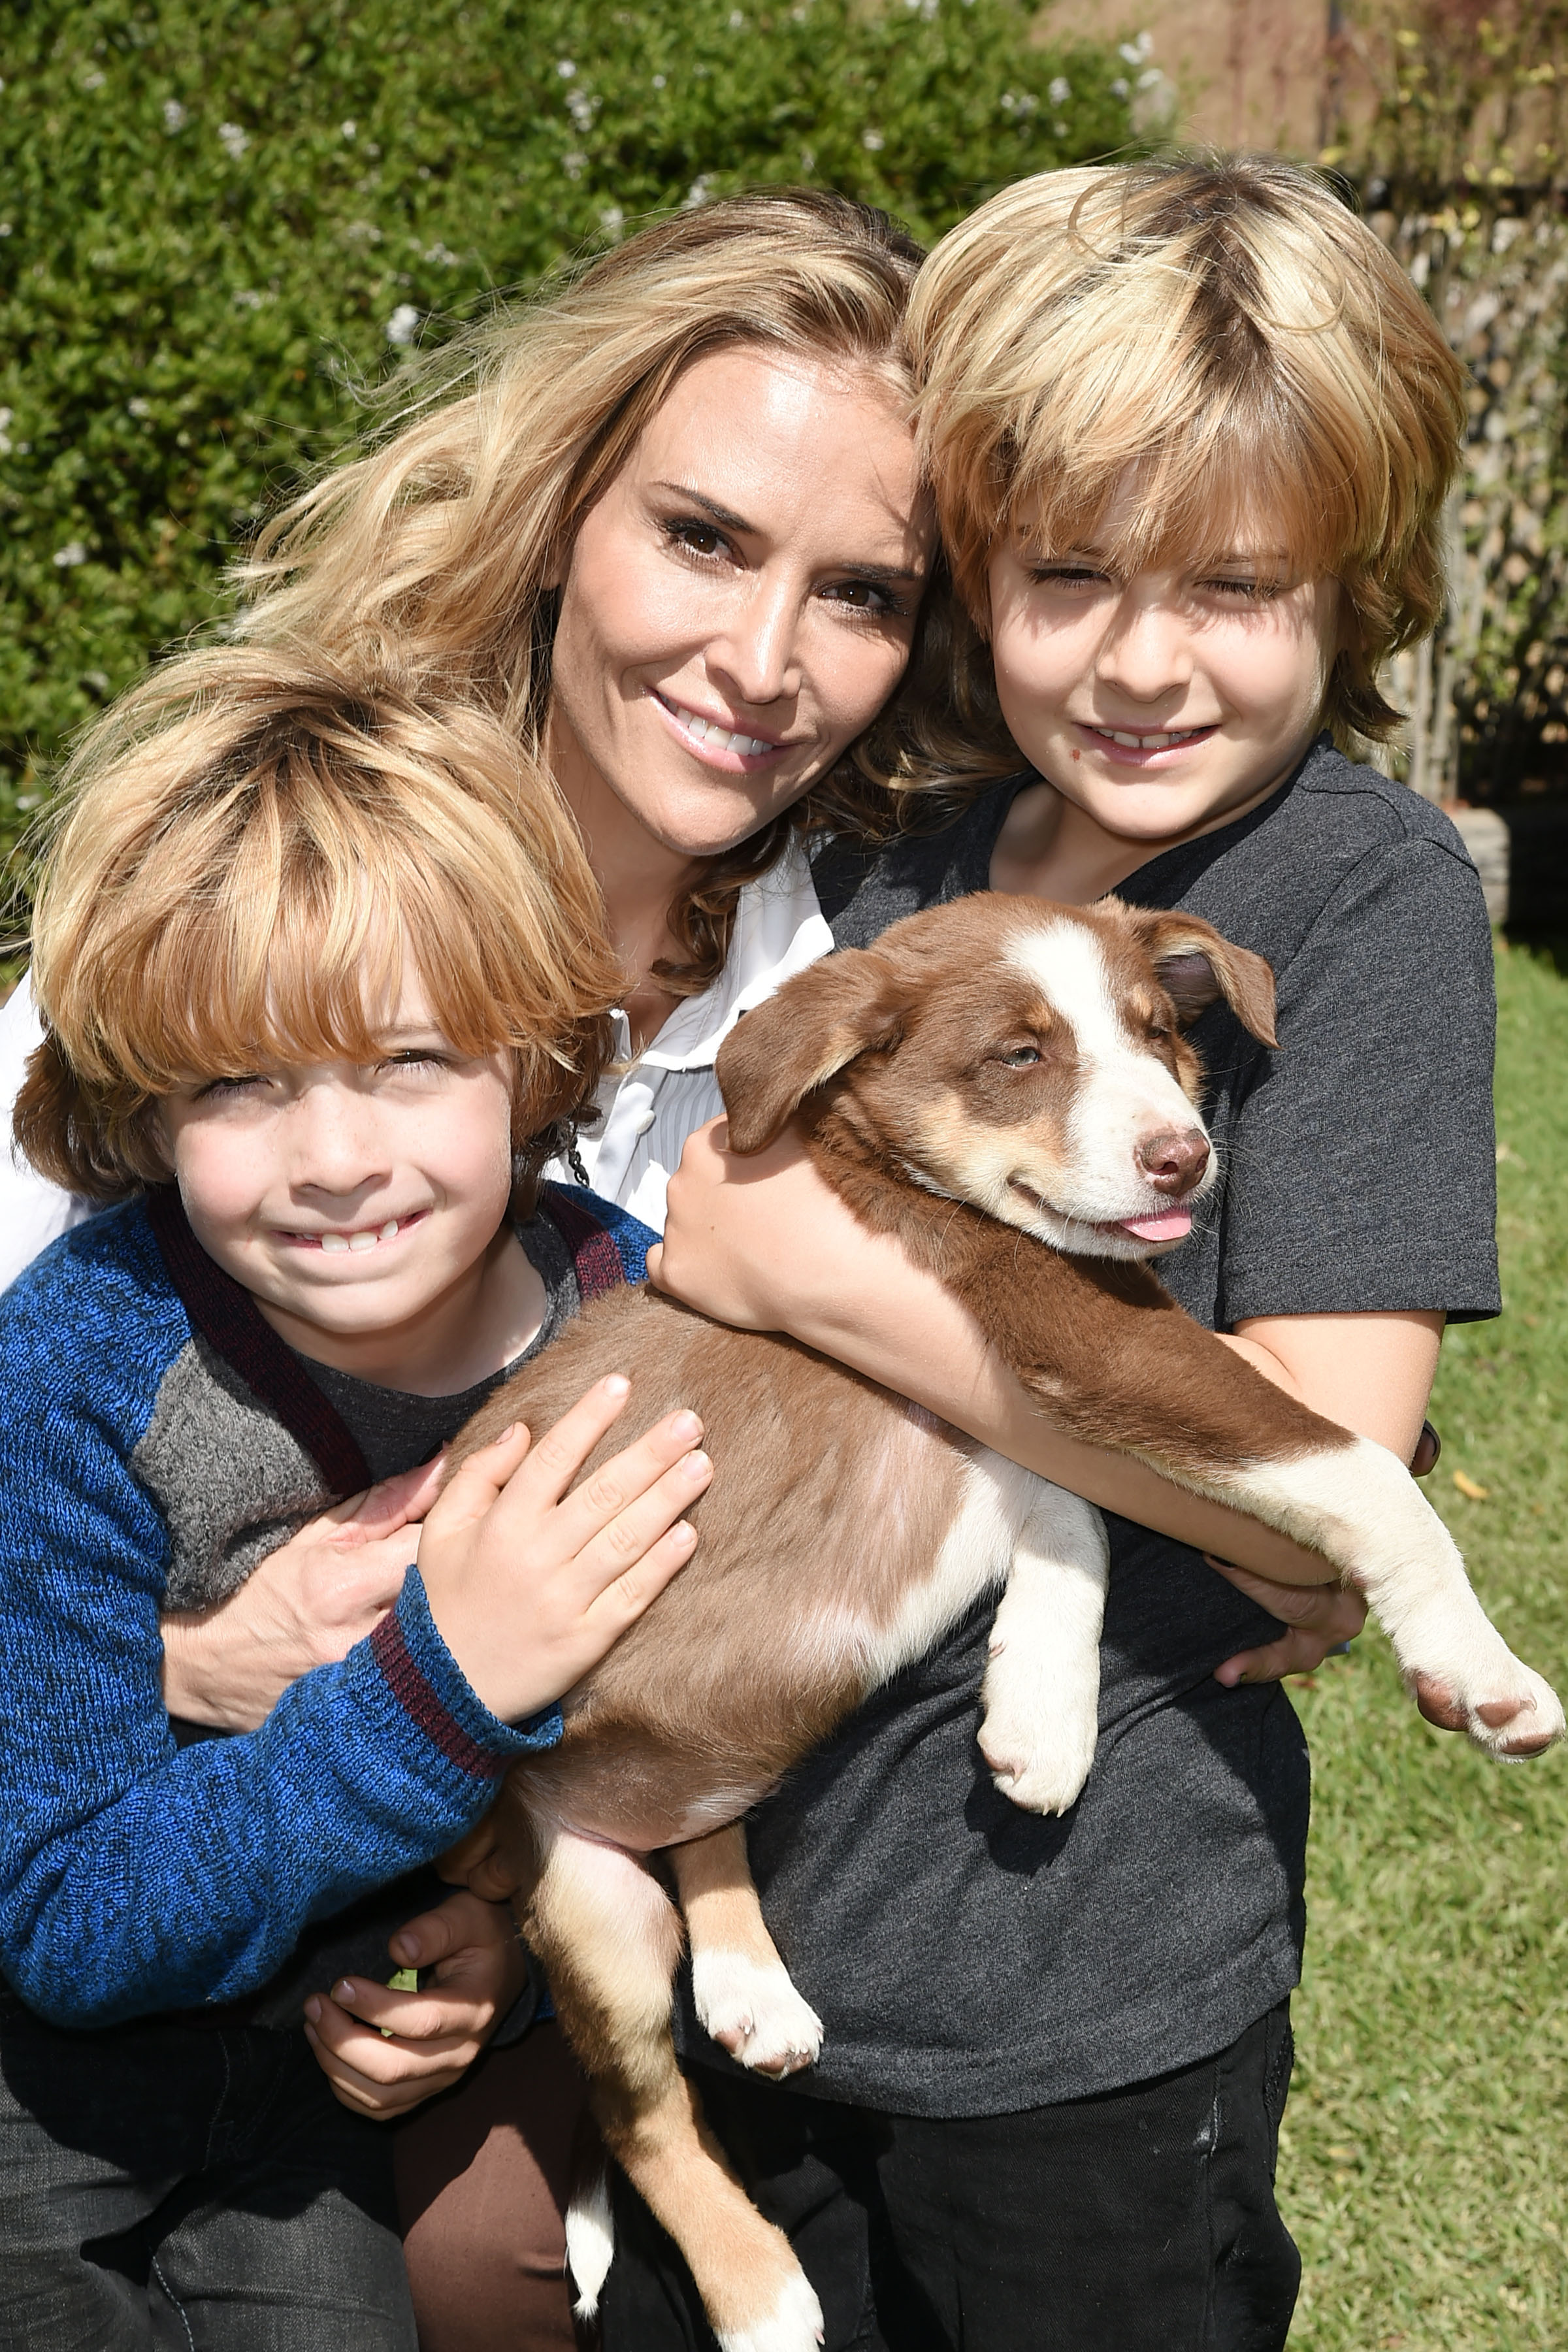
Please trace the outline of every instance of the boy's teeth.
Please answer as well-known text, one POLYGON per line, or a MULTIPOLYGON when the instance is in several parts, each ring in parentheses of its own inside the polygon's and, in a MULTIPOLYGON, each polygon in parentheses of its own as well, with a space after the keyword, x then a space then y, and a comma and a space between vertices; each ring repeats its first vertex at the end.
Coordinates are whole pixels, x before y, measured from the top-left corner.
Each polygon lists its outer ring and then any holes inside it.
POLYGON ((1113 742, 1125 747, 1150 750, 1159 750, 1186 740, 1197 730, 1192 730, 1142 735, 1110 730, 1102 730, 1113 742))
POLYGON ((339 1253, 349 1251, 359 1253, 374 1248, 379 1243, 395 1238, 400 1229, 398 1219, 390 1219, 378 1230, 360 1229, 352 1234, 326 1233, 320 1235, 320 1245, 323 1252, 339 1253))

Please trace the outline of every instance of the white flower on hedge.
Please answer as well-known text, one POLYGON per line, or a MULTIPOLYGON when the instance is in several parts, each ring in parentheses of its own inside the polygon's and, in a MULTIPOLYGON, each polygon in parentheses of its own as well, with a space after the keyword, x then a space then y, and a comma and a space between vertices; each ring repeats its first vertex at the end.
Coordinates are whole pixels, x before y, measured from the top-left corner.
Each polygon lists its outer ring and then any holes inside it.
POLYGON ((868 128, 862 134, 862 146, 869 152, 879 152, 885 145, 885 136, 879 129, 868 128))
POLYGON ((728 22, 730 29, 738 30, 744 27, 746 21, 743 12, 738 9, 733 9, 730 12, 728 22))
POLYGON ((219 125, 217 137, 231 159, 237 162, 245 155, 250 142, 248 133, 241 127, 230 121, 219 125))
POLYGON ((177 100, 170 99, 165 101, 163 107, 163 118, 166 131, 173 134, 184 127, 187 118, 185 107, 177 100))
POLYGON ((1130 96, 1130 86, 1124 78, 1119 77, 1109 85, 1112 95, 1122 100, 1130 96))
POLYGON ((563 157, 563 167, 568 177, 574 180, 579 179, 587 162, 586 156, 579 151, 568 151, 563 157))
POLYGON ((687 210, 699 208, 708 201, 710 182, 707 174, 701 174, 692 183, 682 204, 682 208, 687 210))
POLYGON ((405 303, 397 306, 386 322, 384 332, 388 343, 398 348, 406 348, 414 341, 420 321, 420 313, 414 304, 405 303))
POLYGON ((9 406, 0 407, 0 455, 10 454, 13 446, 6 429, 12 422, 13 411, 9 406))
POLYGON ((459 257, 440 240, 425 251, 424 257, 426 261, 447 267, 457 266, 459 257))
POLYGON ((72 541, 56 551, 52 560, 55 567, 62 570, 80 565, 88 560, 88 551, 85 545, 78 541, 72 541))
POLYGON ((2 221, 0 225, 0 237, 8 237, 13 232, 13 224, 8 221, 2 221))
POLYGON ((352 141, 355 138, 357 131, 357 122, 353 120, 344 120, 340 126, 341 136, 345 140, 352 141))
POLYGON ((143 419, 152 414, 151 404, 145 398, 138 396, 131 399, 127 404, 128 414, 138 420, 143 419))
POLYGON ((108 78, 101 70, 94 69, 82 76, 81 86, 85 90, 92 91, 103 88, 108 78))
POLYGON ((652 87, 656 89, 661 90, 667 87, 667 77, 661 73, 652 76, 652 87))
POLYGON ((1048 83, 1047 95, 1052 105, 1058 108, 1066 104, 1071 96, 1071 86, 1067 77, 1058 75, 1048 83))
POLYGON ((611 205, 601 209, 599 217, 602 227, 612 239, 618 240, 624 228, 625 215, 624 209, 617 205, 611 205))
POLYGON ((556 71, 563 79, 569 79, 574 77, 577 71, 577 68, 574 62, 569 59, 563 59, 557 62, 556 71))
POLYGON ((575 126, 582 132, 586 132, 591 127, 599 104, 585 90, 574 89, 568 92, 567 106, 575 126))
POLYGON ((1152 35, 1146 30, 1139 33, 1133 42, 1120 44, 1118 53, 1128 65, 1141 65, 1151 56, 1153 47, 1152 35))

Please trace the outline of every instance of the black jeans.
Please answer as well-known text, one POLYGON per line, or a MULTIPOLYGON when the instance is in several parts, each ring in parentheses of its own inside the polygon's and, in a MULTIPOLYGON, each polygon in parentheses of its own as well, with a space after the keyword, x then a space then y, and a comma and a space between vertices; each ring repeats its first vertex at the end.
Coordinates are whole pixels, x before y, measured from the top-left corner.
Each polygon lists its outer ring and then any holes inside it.
POLYGON ((336 2103, 300 2032, 162 2020, 92 2032, 64 2032, 44 2023, 0 1990, 0 2352, 416 2352, 415 2326, 395 2223, 389 2133, 336 2103))
MULTIPOLYGON (((1273 2187, 1279 2130, 1292 2059, 1287 2003, 1259 2021, 1220 2055, 1143 2084, 1079 2101, 990 2118, 926 2119, 847 2107, 696 2069, 708 2115, 760 2209, 787 2231, 825 2308, 826 2352, 1278 2352, 1285 2345, 1300 2279, 1300 2257, 1276 2208, 1273 2187)), ((710 2352, 713 2340, 675 2246, 621 2179, 616 2185, 616 2249, 603 2305, 603 2352, 710 2352)))

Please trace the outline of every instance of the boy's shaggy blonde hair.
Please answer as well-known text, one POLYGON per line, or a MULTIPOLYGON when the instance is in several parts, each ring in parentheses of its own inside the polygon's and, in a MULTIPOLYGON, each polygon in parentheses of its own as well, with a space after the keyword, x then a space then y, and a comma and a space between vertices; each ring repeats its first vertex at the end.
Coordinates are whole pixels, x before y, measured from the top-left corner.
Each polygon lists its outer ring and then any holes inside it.
MULTIPOLYGON (((239 625, 250 640, 320 646, 350 668, 395 673, 482 701, 536 760, 543 757, 558 582, 582 518, 619 472, 682 371, 703 356, 738 346, 814 357, 885 380, 897 395, 910 396, 902 321, 923 250, 882 214, 830 193, 803 189, 751 192, 652 223, 578 272, 547 280, 534 300, 509 307, 457 338, 401 388, 388 435, 354 461, 334 467, 264 530, 237 577, 247 600, 239 625)), ((803 801, 734 849, 710 861, 671 911, 683 958, 658 973, 679 994, 705 987, 723 964, 739 888, 774 863, 798 828, 830 822, 871 835, 893 829, 889 784, 930 783, 973 751, 958 639, 972 641, 966 618, 942 578, 928 593, 906 679, 884 715, 803 801)))
POLYGON ((494 719, 470 707, 432 707, 285 651, 234 649, 191 656, 159 667, 98 726, 68 768, 36 902, 32 983, 47 1033, 17 1103, 16 1139, 39 1171, 79 1195, 108 1201, 169 1179, 159 1100, 181 1087, 268 1065, 378 1057, 377 1024, 396 1002, 405 952, 416 958, 437 1023, 460 1054, 516 1055, 513 1128, 524 1188, 592 1093, 610 1055, 609 1013, 623 983, 604 937, 600 898, 577 834, 556 793, 494 719))
POLYGON ((921 392, 921 439, 956 581, 980 626, 986 625, 988 555, 998 535, 1021 532, 1030 551, 1058 556, 1092 544, 1121 570, 1219 557, 1261 531, 1264 557, 1278 551, 1296 578, 1338 578, 1352 609, 1352 645, 1336 664, 1324 716, 1339 740, 1385 734, 1399 719, 1374 683, 1381 661, 1434 627, 1444 596, 1437 520, 1458 460, 1466 417, 1463 373, 1415 288, 1380 243, 1316 174, 1274 159, 1244 158, 1053 172, 1004 189, 940 242, 920 277, 907 327, 921 392), (1116 504, 1115 545, 1104 546, 1106 520, 1116 504))

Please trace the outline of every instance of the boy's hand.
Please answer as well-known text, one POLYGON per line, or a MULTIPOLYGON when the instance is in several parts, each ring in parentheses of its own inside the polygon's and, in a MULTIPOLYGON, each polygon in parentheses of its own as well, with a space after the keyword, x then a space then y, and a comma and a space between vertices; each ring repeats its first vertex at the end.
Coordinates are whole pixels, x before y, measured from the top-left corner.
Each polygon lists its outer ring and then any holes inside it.
POLYGON ((395 1602, 417 1543, 417 1526, 438 1491, 445 1465, 437 1460, 386 1480, 310 1521, 258 1567, 231 1598, 198 1613, 167 1615, 163 1622, 164 1702, 171 1715, 230 1732, 250 1731, 264 1721, 286 1688, 314 1667, 343 1659, 395 1602))
POLYGON ((330 1995, 313 1995, 305 2004, 305 2032, 336 2096, 342 2105, 378 2120, 392 2121, 460 2079, 524 1988, 526 1967, 509 1908, 461 1892, 411 1922, 391 1939, 389 1949, 398 1967, 435 1969, 435 1982, 424 1990, 397 1992, 361 1978, 341 1979, 330 1995))
POLYGON ((1290 1675, 1315 1671, 1327 1656, 1347 1644, 1363 1630, 1369 1610, 1361 1593, 1335 1582, 1309 1586, 1280 1585, 1209 1554, 1205 1560, 1238 1590, 1288 1626, 1288 1632, 1277 1641, 1225 1661, 1215 1671, 1215 1678, 1226 1687, 1279 1681, 1290 1675))
POLYGON ((572 1481, 626 1407, 631 1383, 614 1374, 599 1381, 535 1443, 521 1423, 461 1465, 426 1517, 417 1559, 436 1626, 479 1698, 503 1721, 523 1721, 566 1695, 645 1611, 689 1556, 697 1535, 679 1515, 703 1494, 713 1474, 707 1456, 694 1450, 702 1424, 689 1411, 670 1413, 571 1493, 572 1481))

